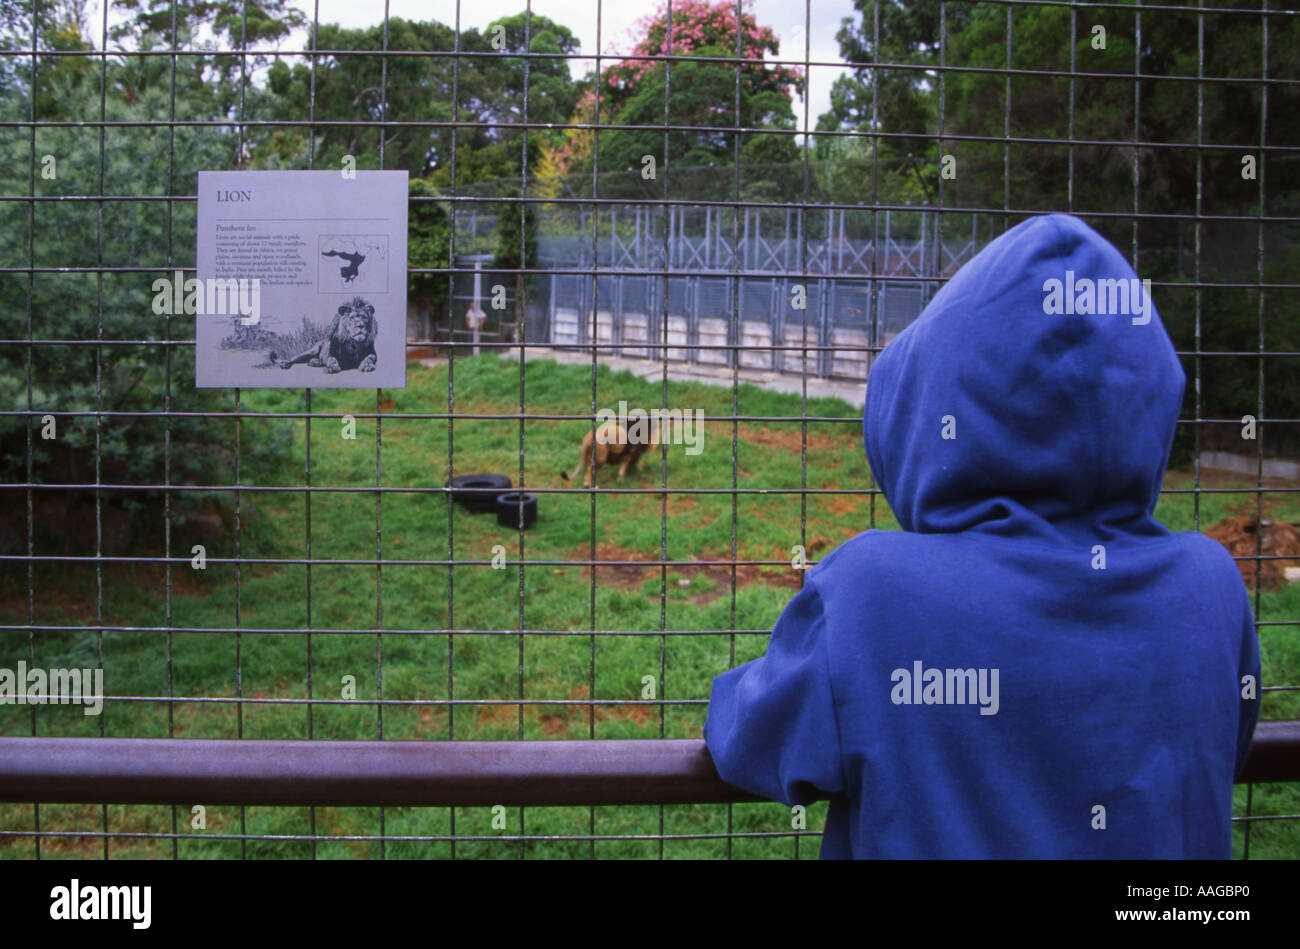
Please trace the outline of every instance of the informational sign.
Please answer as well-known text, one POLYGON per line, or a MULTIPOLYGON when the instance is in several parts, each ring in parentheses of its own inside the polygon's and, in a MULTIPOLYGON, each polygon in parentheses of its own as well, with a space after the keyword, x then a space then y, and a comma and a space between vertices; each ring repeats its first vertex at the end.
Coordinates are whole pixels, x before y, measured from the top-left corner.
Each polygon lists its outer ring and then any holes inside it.
POLYGON ((155 283, 155 311, 196 314, 196 387, 401 388, 405 386, 408 173, 404 171, 332 171, 206 171, 198 173, 197 280, 161 280, 155 283))

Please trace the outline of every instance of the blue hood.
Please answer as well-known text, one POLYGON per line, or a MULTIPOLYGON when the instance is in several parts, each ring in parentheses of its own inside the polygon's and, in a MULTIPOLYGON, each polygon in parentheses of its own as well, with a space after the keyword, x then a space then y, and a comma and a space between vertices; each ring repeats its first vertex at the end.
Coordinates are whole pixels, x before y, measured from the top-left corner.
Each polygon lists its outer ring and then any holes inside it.
POLYGON ((1028 219, 993 241, 938 292, 919 319, 887 345, 871 368, 864 412, 864 441, 870 466, 904 531, 944 534, 972 530, 1011 536, 1035 535, 1049 541, 1108 540, 1120 534, 1157 535, 1166 532, 1151 516, 1157 502, 1185 386, 1184 373, 1148 294, 1141 294, 1141 309, 1130 298, 1126 313, 1101 315, 1095 310, 1124 308, 1115 279, 1133 288, 1134 271, 1113 246, 1076 217, 1058 214, 1028 219), (1044 312, 1048 309, 1095 311, 1087 315, 1044 312))

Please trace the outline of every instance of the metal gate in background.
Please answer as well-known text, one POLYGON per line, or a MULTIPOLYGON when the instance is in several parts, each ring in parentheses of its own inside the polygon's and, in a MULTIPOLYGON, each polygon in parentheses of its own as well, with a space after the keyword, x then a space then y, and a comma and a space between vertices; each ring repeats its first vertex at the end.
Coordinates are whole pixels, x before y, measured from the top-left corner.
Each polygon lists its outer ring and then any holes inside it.
MULTIPOLYGON (((775 233, 764 234, 760 209, 742 209, 739 239, 723 231, 731 216, 723 209, 669 206, 666 237, 654 233, 659 215, 654 207, 611 207, 595 229, 608 236, 595 245, 598 274, 592 299, 592 281, 579 274, 550 275, 547 342, 566 349, 595 343, 611 347, 612 354, 654 360, 664 359, 654 341, 669 341, 667 360, 865 380, 870 357, 918 316, 938 286, 981 247, 978 215, 948 214, 947 241, 939 240, 937 214, 923 209, 908 215, 912 237, 899 237, 894 228, 895 216, 889 209, 882 214, 879 242, 846 234, 849 216, 865 221, 870 212, 840 208, 809 215, 789 208, 779 216, 775 233), (797 285, 806 292, 807 321, 789 306, 797 285), (619 217, 633 228, 627 243, 620 239, 619 217), (739 312, 739 336, 732 339, 732 313, 739 312), (667 280, 655 279, 647 271, 666 267, 667 280), (971 230, 965 241, 957 233, 964 224, 971 230), (804 266, 800 254, 806 245, 808 258, 804 266)), ((543 240, 543 267, 592 267, 586 215, 580 217, 577 238, 543 240)))

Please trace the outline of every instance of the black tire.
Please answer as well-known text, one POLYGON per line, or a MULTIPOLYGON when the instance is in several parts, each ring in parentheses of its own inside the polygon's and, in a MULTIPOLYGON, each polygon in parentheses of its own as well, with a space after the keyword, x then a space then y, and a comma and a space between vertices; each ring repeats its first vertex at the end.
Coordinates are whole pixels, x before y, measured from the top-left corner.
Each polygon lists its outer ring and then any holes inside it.
POLYGON ((517 530, 521 527, 527 529, 537 521, 537 497, 531 494, 516 492, 507 492, 498 496, 496 500, 497 520, 500 525, 517 530))
POLYGON ((482 513, 496 510, 497 496, 513 487, 509 477, 493 474, 474 474, 453 477, 447 484, 454 500, 473 513, 482 513))

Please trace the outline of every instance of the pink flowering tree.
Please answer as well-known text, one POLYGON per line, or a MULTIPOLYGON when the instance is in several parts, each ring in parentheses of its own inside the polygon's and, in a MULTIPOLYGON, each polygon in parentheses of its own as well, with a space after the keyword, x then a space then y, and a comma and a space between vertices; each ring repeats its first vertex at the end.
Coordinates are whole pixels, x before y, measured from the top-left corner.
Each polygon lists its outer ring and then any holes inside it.
MULTIPOLYGON (((768 91, 780 92, 789 102, 803 87, 802 71, 792 67, 764 64, 765 53, 779 54, 779 43, 771 27, 758 25, 752 14, 745 9, 749 1, 739 4, 724 0, 711 5, 703 0, 676 0, 671 5, 671 31, 669 27, 669 6, 666 2, 660 10, 637 21, 633 32, 644 34, 626 59, 606 69, 601 80, 601 92, 614 112, 626 104, 647 77, 664 68, 664 60, 633 58, 702 55, 738 56, 743 62, 739 70, 743 96, 768 91)), ((727 64, 727 69, 735 78, 735 64, 727 64)))
MULTIPOLYGON (((662 179, 650 181, 640 174, 645 156, 653 155, 659 168, 675 168, 674 189, 725 197, 734 193, 734 177, 725 172, 741 165, 744 191, 752 196, 764 190, 775 193, 788 184, 770 179, 799 158, 792 136, 770 132, 795 129, 793 102, 805 84, 801 70, 766 62, 766 54, 779 55, 779 43, 771 27, 759 25, 743 3, 673 0, 669 27, 669 5, 639 21, 633 32, 641 37, 624 59, 605 68, 578 104, 572 121, 633 126, 599 132, 599 160, 602 195, 649 196, 662 189, 662 179), (668 123, 679 127, 664 135, 665 103, 668 123)), ((592 131, 575 129, 555 155, 557 166, 565 172, 578 172, 581 189, 590 192, 590 175, 597 157, 592 131)))

